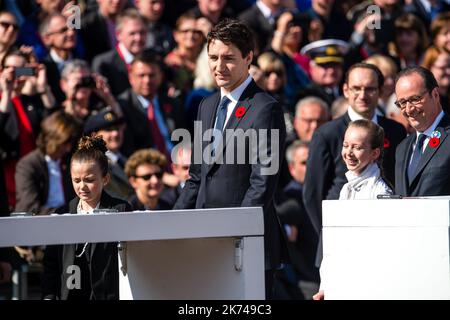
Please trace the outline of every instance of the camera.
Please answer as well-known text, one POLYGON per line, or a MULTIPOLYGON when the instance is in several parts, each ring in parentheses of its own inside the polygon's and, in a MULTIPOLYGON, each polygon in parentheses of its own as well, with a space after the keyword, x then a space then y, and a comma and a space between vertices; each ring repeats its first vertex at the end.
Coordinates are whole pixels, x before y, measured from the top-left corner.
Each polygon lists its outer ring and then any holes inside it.
POLYGON ((89 88, 93 89, 97 86, 96 85, 94 78, 91 76, 86 76, 85 78, 84 76, 76 86, 76 89, 83 88, 89 88))
POLYGON ((14 70, 14 77, 16 78, 22 76, 35 76, 36 74, 36 72, 34 68, 30 67, 16 67, 14 70))

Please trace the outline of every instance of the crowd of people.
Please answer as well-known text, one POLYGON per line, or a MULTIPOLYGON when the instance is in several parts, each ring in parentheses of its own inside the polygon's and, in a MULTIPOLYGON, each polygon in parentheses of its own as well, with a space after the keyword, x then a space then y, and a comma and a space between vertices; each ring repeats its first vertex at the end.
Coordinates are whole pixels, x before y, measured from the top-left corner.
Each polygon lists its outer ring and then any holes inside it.
MULTIPOLYGON (((45 0, 23 1, 0 1, 0 214, 6 216, 13 212, 91 214, 98 208, 116 209, 120 211, 260 206, 264 209, 266 298, 274 299, 323 299, 327 283, 321 283, 322 237, 322 199, 372 199, 381 193, 408 196, 450 195, 450 155, 447 137, 450 127, 450 4, 448 0, 342 0, 248 0, 244 1, 220 0, 91 0, 79 1, 45 0), (277 173, 265 174, 272 166, 262 161, 250 163, 250 147, 245 144, 245 163, 229 164, 217 161, 217 154, 236 154, 238 146, 230 147, 227 141, 200 146, 202 153, 209 152, 214 161, 192 162, 195 145, 190 141, 175 142, 170 138, 175 130, 184 129, 195 137, 195 121, 202 121, 202 138, 207 130, 278 130, 278 144, 269 139, 269 154, 280 161, 277 173)), ((43 264, 43 299, 118 299, 117 248, 111 242, 102 246, 82 242, 77 245, 0 249, 0 283, 9 281, 11 270, 25 263, 43 264), (61 280, 65 266, 76 263, 90 278, 83 278, 81 291, 69 291, 61 280), (89 258, 95 250, 99 264, 91 268, 89 258)))

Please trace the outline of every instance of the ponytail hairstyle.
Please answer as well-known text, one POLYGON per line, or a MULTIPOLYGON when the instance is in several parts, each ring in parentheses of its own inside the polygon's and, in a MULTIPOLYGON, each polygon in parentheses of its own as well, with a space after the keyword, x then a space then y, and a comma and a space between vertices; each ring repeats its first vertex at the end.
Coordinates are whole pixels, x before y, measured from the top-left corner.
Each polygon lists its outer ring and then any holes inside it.
POLYGON ((84 136, 79 140, 76 151, 73 155, 71 159, 71 166, 74 161, 85 162, 92 161, 96 162, 99 166, 101 170, 103 178, 107 175, 109 171, 109 166, 108 159, 106 155, 107 148, 106 143, 102 138, 102 136, 97 136, 94 135, 90 136, 84 136))
POLYGON ((380 155, 376 161, 376 162, 382 172, 382 165, 384 149, 384 131, 382 127, 376 124, 370 120, 364 119, 361 119, 350 122, 347 128, 347 130, 352 127, 355 128, 360 128, 364 129, 368 132, 369 136, 369 140, 370 146, 372 150, 378 148, 380 149, 380 155))

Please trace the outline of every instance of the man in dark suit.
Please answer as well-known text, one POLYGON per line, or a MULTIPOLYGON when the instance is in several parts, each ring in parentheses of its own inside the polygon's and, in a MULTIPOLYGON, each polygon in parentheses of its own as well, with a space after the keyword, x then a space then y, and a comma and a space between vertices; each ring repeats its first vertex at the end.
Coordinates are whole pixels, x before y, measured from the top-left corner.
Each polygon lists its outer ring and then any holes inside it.
POLYGON ((274 211, 273 196, 279 173, 279 168, 283 155, 283 148, 286 134, 282 109, 278 102, 256 85, 248 72, 253 56, 253 38, 251 30, 244 24, 235 20, 226 20, 218 23, 208 35, 207 44, 210 69, 220 91, 206 98, 201 102, 197 118, 202 127, 194 139, 194 150, 191 162, 190 177, 173 209, 241 207, 263 207, 264 213, 265 240, 266 298, 272 298, 273 271, 281 264, 284 245, 279 221, 274 211), (252 148, 251 139, 236 142, 229 134, 235 134, 238 129, 247 133, 256 132, 260 137, 259 148, 252 148), (212 142, 200 140, 213 128, 216 139, 212 142), (199 163, 195 154, 196 144, 201 144, 203 158, 199 163), (245 161, 235 162, 236 154, 245 155, 245 161), (265 155, 271 161, 263 161, 261 152, 265 155), (261 144, 266 144, 266 150, 261 149, 261 144), (256 158, 255 149, 258 149, 259 157, 256 158))
POLYGON ((61 73, 67 62, 75 58, 74 50, 75 50, 77 43, 77 35, 75 29, 67 27, 68 19, 61 14, 54 14, 44 20, 44 21, 40 26, 39 32, 42 39, 49 51, 48 55, 44 58, 43 62, 47 69, 47 74, 48 83, 58 104, 59 106, 66 98, 64 93, 60 87, 61 73))
POLYGON ((158 150, 170 160, 170 153, 173 147, 170 137, 173 130, 183 127, 183 118, 182 111, 178 106, 175 101, 158 92, 163 80, 163 74, 161 64, 157 56, 148 53, 144 53, 135 58, 131 64, 129 77, 132 88, 124 92, 118 99, 122 109, 127 126, 125 130, 124 141, 121 151, 125 156, 129 157, 133 152, 143 148, 154 148, 158 150))
POLYGON ((275 19, 277 15, 281 13, 281 10, 285 7, 281 1, 263 0, 259 0, 249 8, 240 14, 238 18, 243 21, 251 28, 254 33, 256 37, 256 41, 257 47, 260 52, 264 51, 270 44, 269 40, 271 39, 274 29, 275 19))
MULTIPOLYGON (((384 129, 385 135, 383 169, 386 180, 391 183, 394 181, 395 155, 395 150, 398 144, 403 140, 406 135, 404 127, 395 121, 376 115, 375 110, 377 106, 379 94, 384 81, 383 76, 377 67, 371 64, 359 63, 352 66, 346 74, 343 90, 345 96, 349 102, 349 108, 346 114, 334 120, 323 125, 316 130, 311 141, 303 193, 304 203, 310 218, 317 232, 320 233, 322 228, 322 200, 329 199, 338 199, 341 188, 347 181, 345 174, 347 170, 341 156, 344 133, 350 121, 364 118, 374 121, 384 129)), ((318 260, 321 260, 321 252, 319 243, 318 260)))
POLYGON ((96 56, 114 48, 117 44, 117 40, 115 31, 116 25, 116 18, 123 9, 126 4, 126 0, 120 0, 111 5, 110 1, 102 0, 98 0, 98 10, 87 10, 81 19, 81 35, 86 51, 86 57, 88 62, 91 62, 96 56))
POLYGON ((130 87, 128 79, 128 73, 131 63, 136 55, 140 54, 145 49, 147 34, 147 30, 144 18, 134 9, 128 9, 118 17, 117 28, 117 37, 118 45, 109 51, 99 55, 93 60, 92 65, 93 71, 99 73, 107 78, 112 93, 115 97, 120 94, 130 87))
POLYGON ((400 108, 403 115, 416 131, 407 138, 398 146, 396 155, 395 186, 396 193, 403 196, 433 196, 450 195, 450 140, 448 136, 450 132, 450 117, 443 112, 440 100, 437 81, 429 70, 421 67, 410 67, 400 72, 397 77, 395 90, 397 98, 396 105, 400 108))

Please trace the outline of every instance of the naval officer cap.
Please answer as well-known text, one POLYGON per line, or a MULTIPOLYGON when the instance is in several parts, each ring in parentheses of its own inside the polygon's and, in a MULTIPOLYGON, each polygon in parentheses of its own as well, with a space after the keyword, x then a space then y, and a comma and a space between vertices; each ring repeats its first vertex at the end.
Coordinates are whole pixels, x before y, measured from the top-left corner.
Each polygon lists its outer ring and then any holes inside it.
POLYGON ((94 111, 88 118, 85 123, 83 133, 87 135, 100 130, 104 130, 125 123, 125 119, 123 117, 119 117, 112 111, 111 107, 107 107, 103 109, 96 112, 94 111))
POLYGON ((348 43, 344 41, 336 39, 327 39, 315 41, 307 45, 302 48, 301 53, 308 56, 308 57, 317 64, 340 63, 339 64, 343 63, 344 57, 348 50, 348 43))

